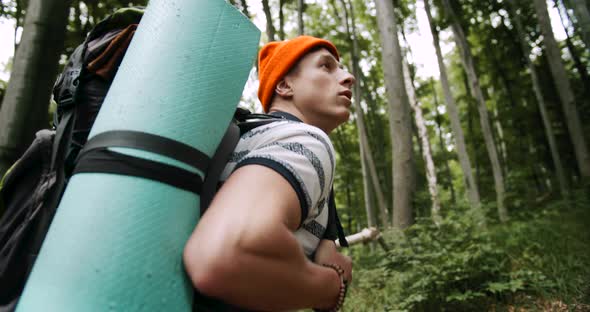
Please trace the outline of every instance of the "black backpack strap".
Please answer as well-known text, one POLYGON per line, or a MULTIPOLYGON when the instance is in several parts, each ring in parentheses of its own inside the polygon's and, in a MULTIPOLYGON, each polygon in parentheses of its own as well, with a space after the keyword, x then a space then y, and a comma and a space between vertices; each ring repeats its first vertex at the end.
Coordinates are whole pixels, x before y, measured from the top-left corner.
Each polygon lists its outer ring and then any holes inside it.
POLYGON ((232 121, 227 129, 225 134, 212 159, 212 163, 206 174, 200 198, 200 213, 202 216, 210 204, 214 196, 217 191, 217 187, 222 173, 226 165, 240 138, 240 129, 234 121, 232 121))
POLYGON ((72 109, 66 112, 57 126, 56 135, 54 139, 51 158, 51 169, 55 169, 55 166, 63 162, 63 156, 65 152, 65 149, 71 139, 72 130, 73 124, 73 117, 74 113, 72 109))
POLYGON ((179 161, 205 172, 210 162, 210 157, 198 150, 186 144, 161 136, 137 131, 117 130, 115 131, 108 131, 97 135, 89 140, 80 153, 79 157, 83 157, 84 154, 96 149, 115 147, 121 147, 144 150, 165 156, 179 161))
POLYGON ((192 147, 180 142, 160 136, 142 132, 121 130, 104 132, 90 139, 78 157, 77 163, 74 173, 109 173, 140 177, 161 182, 200 195, 203 187, 203 180, 199 174, 171 165, 138 157, 127 155, 109 150, 112 147, 121 147, 137 149, 165 156, 189 165, 205 173, 211 161, 207 155, 192 147))
POLYGON ((335 202, 335 198, 333 188, 329 198, 329 208, 328 227, 335 226, 339 240, 340 246, 345 247, 349 247, 343 228, 338 215, 335 202))
POLYGON ((279 118, 264 114, 254 114, 247 110, 242 108, 237 108, 234 114, 234 118, 227 129, 223 138, 212 159, 212 162, 206 174, 200 199, 201 215, 206 211, 218 189, 221 175, 232 153, 237 145, 241 135, 257 127, 280 120, 279 118))

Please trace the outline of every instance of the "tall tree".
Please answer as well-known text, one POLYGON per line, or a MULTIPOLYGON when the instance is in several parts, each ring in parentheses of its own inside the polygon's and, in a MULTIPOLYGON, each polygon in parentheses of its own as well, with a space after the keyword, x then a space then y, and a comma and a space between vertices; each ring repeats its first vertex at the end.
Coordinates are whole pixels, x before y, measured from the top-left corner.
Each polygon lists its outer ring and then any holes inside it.
POLYGON ((15 9, 16 7, 15 14, 15 19, 14 40, 14 51, 16 52, 18 48, 17 40, 18 34, 19 29, 22 27, 23 9, 23 5, 22 0, 15 0, 16 4, 15 9))
POLYGON ((0 132, 0 176, 17 157, 21 155, 33 139, 36 131, 48 125, 48 107, 51 89, 57 73, 59 57, 63 47, 68 14, 71 0, 29 0, 22 38, 16 54, 9 84, 0 111, 0 124, 3 128, 0 132))
POLYGON ((361 73, 358 62, 359 60, 359 52, 356 28, 356 24, 354 18, 354 9, 352 3, 348 4, 345 0, 341 0, 345 15, 344 22, 348 38, 352 38, 351 53, 351 59, 353 74, 356 78, 354 89, 354 98, 353 103, 357 117, 355 119, 357 126, 359 137, 363 176, 365 191, 366 210, 369 212, 372 205, 369 194, 371 190, 371 183, 377 198, 382 226, 387 227, 389 223, 388 218, 388 210, 384 195, 380 185, 372 150, 370 145, 364 120, 364 114, 362 106, 360 105, 361 99, 361 73))
POLYGON ((297 1, 298 7, 297 5, 298 13, 298 33, 299 35, 303 35, 304 33, 304 27, 303 14, 305 9, 305 5, 304 0, 297 0, 298 2, 297 1))
POLYGON ((583 0, 567 0, 571 7, 573 8, 574 14, 577 20, 579 29, 583 40, 585 45, 587 49, 590 49, 590 16, 589 7, 587 1, 583 0))
MULTIPOLYGON (((361 169, 363 181, 363 189, 364 193, 365 209, 367 217, 367 222, 369 227, 377 227, 377 220, 375 215, 375 211, 373 207, 373 202, 371 194, 371 183, 369 175, 367 168, 367 153, 364 149, 365 144, 359 143, 360 154, 361 158, 361 169)), ((384 220, 387 222, 387 219, 384 220)), ((359 116, 356 117, 359 118, 359 116)))
POLYGON ((428 188, 431 198, 431 215, 435 223, 440 223, 440 202, 438 192, 438 186, 436 174, 436 170, 433 159, 427 130, 421 106, 417 99, 413 79, 407 62, 404 58, 403 63, 403 67, 405 84, 409 99, 410 104, 414 113, 414 119, 417 130, 421 148, 421 153, 425 163, 426 175, 428 184, 428 188))
POLYGON ((560 50, 555 39, 551 25, 545 0, 533 0, 534 5, 546 50, 545 53, 562 106, 570 136, 571 141, 573 145, 577 162, 578 168, 582 177, 586 179, 590 178, 590 155, 588 151, 575 101, 575 98, 561 56, 560 50))
POLYGON ((412 130, 411 125, 410 106, 403 79, 402 56, 398 35, 397 18, 394 11, 393 2, 388 0, 376 0, 377 22, 381 40, 383 70, 389 106, 390 134, 392 139, 393 175, 393 227, 404 229, 413 223, 412 208, 411 200, 413 195, 415 176, 415 171, 413 160, 412 130))
POLYGON ((545 130, 545 134, 548 142, 561 193, 564 196, 567 192, 567 184, 564 172, 550 120, 546 108, 546 104, 541 89, 540 84, 536 70, 530 58, 530 49, 527 43, 521 21, 520 16, 516 13, 514 0, 509 0, 509 8, 514 21, 521 46, 531 77, 533 85, 533 88, 545 130))
POLYGON ((564 21, 564 14, 567 19, 571 22, 571 18, 567 11, 567 9, 562 1, 558 1, 556 0, 555 3, 559 13, 561 23, 564 29, 566 36, 566 45, 574 63, 576 69, 584 86, 585 99, 590 99, 590 78, 588 74, 586 66, 582 62, 580 56, 574 44, 571 36, 569 30, 564 21))
POLYGON ((439 68, 441 82, 446 104, 446 108, 450 121, 458 157, 462 169, 468 195, 468 199, 477 216, 483 221, 483 213, 481 209, 480 197, 473 173, 470 160, 467 151, 463 132, 456 103, 451 92, 448 77, 441 50, 440 45, 439 33, 433 21, 429 0, 424 0, 424 5, 431 31, 439 68))
POLYGON ((279 30, 278 34, 280 41, 285 40, 284 23, 284 15, 283 8, 286 0, 279 0, 279 30))
POLYGON ((478 109, 480 117, 480 122, 486 148, 492 167, 498 210, 499 219, 503 222, 508 219, 508 213, 504 203, 504 194, 505 192, 504 179, 496 146, 494 140, 485 99, 480 85, 479 78, 476 72, 475 66, 471 50, 459 21, 456 16, 449 0, 442 0, 446 12, 449 19, 454 36, 455 41, 460 51, 462 64, 467 74, 470 84, 470 89, 471 93, 478 103, 478 109))
POLYGON ((248 6, 246 2, 246 0, 241 0, 242 11, 245 16, 249 18, 251 18, 250 14, 248 10, 248 6))
POLYGON ((268 41, 275 41, 275 29, 273 25, 271 11, 270 12, 269 1, 267 0, 262 0, 262 4, 264 13, 266 18, 266 33, 268 37, 268 41))
MULTIPOLYGON (((440 152, 446 154, 446 150, 443 138, 442 131, 442 117, 438 109, 439 104, 438 102, 438 98, 436 90, 434 87, 434 79, 431 78, 430 81, 434 102, 435 111, 436 113, 435 120, 437 125, 437 129, 439 140, 439 144, 440 152)), ((453 178, 452 173, 450 169, 448 157, 445 156, 444 160, 445 172, 446 180, 448 185, 451 196, 451 202, 456 204, 456 199, 455 192, 453 184, 453 178)))

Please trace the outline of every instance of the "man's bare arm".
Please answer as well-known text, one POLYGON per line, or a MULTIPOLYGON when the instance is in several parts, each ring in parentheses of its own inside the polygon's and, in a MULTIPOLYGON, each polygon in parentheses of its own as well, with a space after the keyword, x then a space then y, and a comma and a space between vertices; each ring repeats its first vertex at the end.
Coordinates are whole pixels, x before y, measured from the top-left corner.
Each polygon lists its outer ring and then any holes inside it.
POLYGON ((188 241, 184 251, 184 264, 193 283, 202 293, 248 309, 279 310, 315 307, 320 308, 328 308, 335 304, 338 295, 340 282, 337 274, 334 270, 317 265, 308 260, 293 233, 299 225, 301 214, 300 204, 295 191, 287 181, 275 171, 263 166, 249 165, 239 169, 231 175, 220 190, 188 241))

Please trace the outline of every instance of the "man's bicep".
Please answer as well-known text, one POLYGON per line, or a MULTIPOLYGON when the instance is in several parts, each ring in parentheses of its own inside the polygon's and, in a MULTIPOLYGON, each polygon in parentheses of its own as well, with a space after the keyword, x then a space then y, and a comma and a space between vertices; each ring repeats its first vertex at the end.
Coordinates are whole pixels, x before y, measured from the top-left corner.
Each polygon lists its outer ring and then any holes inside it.
POLYGON ((218 210, 231 211, 234 216, 238 215, 241 218, 247 219, 254 218, 261 222, 282 222, 292 231, 296 230, 299 226, 302 214, 298 197, 294 189, 288 181, 278 172, 268 167, 261 165, 253 164, 242 166, 230 175, 214 198, 210 208, 213 211, 218 210))

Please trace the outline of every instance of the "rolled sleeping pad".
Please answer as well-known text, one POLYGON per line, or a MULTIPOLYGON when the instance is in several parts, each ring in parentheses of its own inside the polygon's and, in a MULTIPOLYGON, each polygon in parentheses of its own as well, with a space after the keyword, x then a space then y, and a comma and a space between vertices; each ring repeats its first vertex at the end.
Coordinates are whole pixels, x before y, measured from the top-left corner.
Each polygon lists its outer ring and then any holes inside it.
MULTIPOLYGON (((199 195, 189 189, 151 179, 122 174, 85 172, 72 175, 17 307, 18 311, 191 311, 193 287, 183 268, 182 249, 199 219, 199 195)), ((161 137, 160 146, 169 146, 174 151, 165 155, 135 148, 115 146, 106 150, 162 164, 166 168, 178 168, 202 178, 204 173, 182 157, 174 157, 177 149, 189 156, 194 148, 211 157, 217 148, 238 103, 258 48, 260 32, 245 16, 223 0, 151 0, 92 129, 87 146, 101 135, 115 130, 161 137)))

